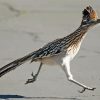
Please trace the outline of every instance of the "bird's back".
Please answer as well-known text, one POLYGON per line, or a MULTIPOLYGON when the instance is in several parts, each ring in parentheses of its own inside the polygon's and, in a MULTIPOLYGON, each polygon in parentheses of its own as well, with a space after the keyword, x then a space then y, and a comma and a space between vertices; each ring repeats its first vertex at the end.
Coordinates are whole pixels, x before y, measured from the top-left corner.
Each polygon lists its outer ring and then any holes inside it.
POLYGON ((41 48, 39 50, 35 51, 35 55, 33 55, 33 57, 32 61, 37 60, 46 59, 52 57, 57 56, 61 54, 62 56, 62 53, 68 55, 70 55, 71 59, 72 58, 76 55, 79 50, 81 43, 84 37, 86 32, 87 32, 88 27, 84 26, 86 27, 79 27, 76 31, 71 34, 68 35, 68 36, 58 39, 55 40, 47 44, 41 48))

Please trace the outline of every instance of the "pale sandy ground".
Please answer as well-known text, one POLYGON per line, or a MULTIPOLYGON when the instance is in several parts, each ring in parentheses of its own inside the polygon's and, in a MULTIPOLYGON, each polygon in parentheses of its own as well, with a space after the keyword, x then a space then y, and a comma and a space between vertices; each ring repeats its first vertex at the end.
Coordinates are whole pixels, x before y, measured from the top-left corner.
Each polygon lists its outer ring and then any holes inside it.
MULTIPOLYGON (((25 55, 39 48, 50 41, 60 37, 66 36, 68 34, 72 32, 79 26, 81 19, 81 10, 88 5, 92 5, 97 11, 100 17, 100 0, 0 0, 0 65, 1 67, 9 62, 25 55)), ((79 53, 73 61, 71 65, 71 69, 73 74, 76 79, 92 87, 96 87, 97 88, 94 92, 88 91, 87 91, 82 94, 81 94, 77 91, 82 89, 81 88, 72 83, 68 82, 63 71, 62 71, 60 67, 56 66, 48 66, 44 65, 43 69, 41 71, 40 75, 35 83, 27 85, 24 84, 27 79, 30 78, 30 75, 32 71, 36 72, 38 64, 39 63, 33 63, 31 64, 27 63, 21 66, 17 69, 16 70, 11 72, 0 79, 0 99, 3 100, 100 100, 100 45, 100 27, 96 27, 96 28, 88 32, 88 34, 83 44, 79 53)))

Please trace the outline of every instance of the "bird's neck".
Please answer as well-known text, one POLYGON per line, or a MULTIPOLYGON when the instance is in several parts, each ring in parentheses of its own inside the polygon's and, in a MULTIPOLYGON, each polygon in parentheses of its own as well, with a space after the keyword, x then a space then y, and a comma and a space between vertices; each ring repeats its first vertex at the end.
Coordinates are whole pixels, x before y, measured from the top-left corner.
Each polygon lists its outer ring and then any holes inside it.
POLYGON ((78 29, 71 34, 69 35, 74 42, 78 42, 82 40, 83 40, 83 39, 85 36, 89 28, 89 26, 80 26, 78 29))
POLYGON ((67 43, 69 44, 68 47, 74 47, 72 46, 76 47, 80 44, 81 44, 83 39, 84 39, 85 36, 87 31, 88 31, 89 27, 85 26, 80 26, 77 30, 67 36, 66 39, 67 43))

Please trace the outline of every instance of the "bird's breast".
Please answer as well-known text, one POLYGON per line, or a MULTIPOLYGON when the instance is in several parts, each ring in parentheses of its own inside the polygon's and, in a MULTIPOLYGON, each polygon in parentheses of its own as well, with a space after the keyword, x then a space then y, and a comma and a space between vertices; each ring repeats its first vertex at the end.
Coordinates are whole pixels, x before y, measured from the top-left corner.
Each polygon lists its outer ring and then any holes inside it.
POLYGON ((71 61, 73 59, 78 52, 80 48, 81 44, 81 42, 77 44, 75 44, 73 45, 68 48, 67 53, 70 57, 71 61))

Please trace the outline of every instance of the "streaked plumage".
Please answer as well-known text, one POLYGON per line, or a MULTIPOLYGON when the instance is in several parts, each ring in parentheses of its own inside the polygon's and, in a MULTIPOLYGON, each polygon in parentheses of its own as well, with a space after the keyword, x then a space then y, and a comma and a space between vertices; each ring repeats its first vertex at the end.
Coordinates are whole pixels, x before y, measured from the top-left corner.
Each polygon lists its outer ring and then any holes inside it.
POLYGON ((91 27, 99 23, 100 23, 100 19, 96 19, 98 18, 96 12, 91 8, 93 7, 89 6, 85 8, 83 12, 83 16, 81 24, 79 28, 74 32, 65 37, 58 39, 55 40, 47 44, 41 48, 36 51, 33 52, 27 55, 12 62, 6 65, 1 68, 0 69, 0 77, 7 73, 8 72, 14 69, 20 65, 21 65, 25 62, 29 60, 31 60, 31 62, 35 61, 39 61, 41 62, 38 72, 35 76, 32 74, 33 79, 28 79, 26 83, 27 83, 27 84, 32 82, 36 80, 36 78, 38 75, 40 71, 42 64, 48 64, 52 63, 51 64, 55 63, 61 66, 65 73, 69 81, 70 81, 84 88, 83 89, 81 92, 83 92, 86 90, 84 89, 93 90, 96 88, 91 88, 84 85, 73 79, 73 77, 70 71, 70 62, 78 52, 80 48, 82 42, 86 34, 86 33, 90 28, 91 27))

